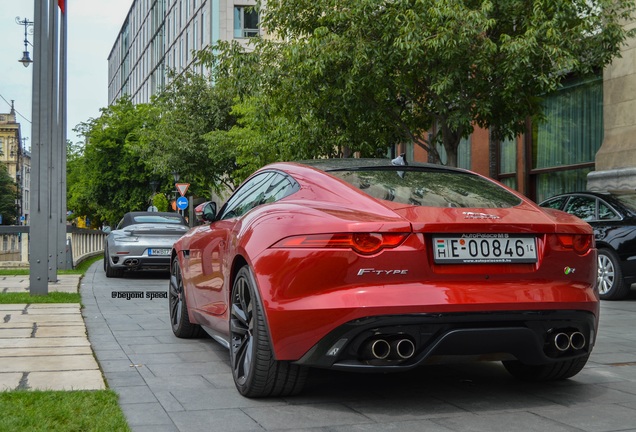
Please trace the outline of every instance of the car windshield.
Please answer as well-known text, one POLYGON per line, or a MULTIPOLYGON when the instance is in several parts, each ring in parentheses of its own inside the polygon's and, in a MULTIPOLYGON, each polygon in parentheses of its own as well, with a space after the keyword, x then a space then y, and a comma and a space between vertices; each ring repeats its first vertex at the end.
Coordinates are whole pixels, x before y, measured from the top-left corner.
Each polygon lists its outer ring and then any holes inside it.
POLYGON ((615 193, 614 192, 613 197, 620 201, 623 205, 634 212, 636 212, 636 193, 615 193))
POLYGON ((355 186, 374 198, 405 204, 433 207, 503 208, 512 207, 520 204, 521 200, 516 196, 498 185, 471 173, 467 172, 438 169, 426 170, 403 167, 372 167, 352 170, 346 169, 326 170, 331 174, 355 186))
POLYGON ((178 216, 172 216, 150 215, 140 215, 134 217, 134 223, 156 223, 179 224, 183 224, 182 219, 178 216))

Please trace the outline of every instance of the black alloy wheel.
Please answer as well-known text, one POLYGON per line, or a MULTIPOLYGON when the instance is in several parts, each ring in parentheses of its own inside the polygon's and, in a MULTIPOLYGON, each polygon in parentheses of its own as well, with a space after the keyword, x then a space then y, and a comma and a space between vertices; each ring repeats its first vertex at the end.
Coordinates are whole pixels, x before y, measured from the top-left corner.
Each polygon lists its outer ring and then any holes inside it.
POLYGON ((180 338, 192 338, 202 336, 202 328, 197 324, 190 323, 186 298, 183 286, 183 282, 180 265, 178 261, 175 257, 172 262, 169 286, 169 305, 170 321, 172 330, 175 335, 180 338))
POLYGON ((307 376, 306 368, 283 361, 275 360, 273 353, 262 307, 257 296, 254 279, 248 266, 244 266, 239 271, 234 282, 231 295, 230 338, 230 351, 232 372, 235 384, 238 390, 243 396, 250 397, 284 396, 296 394, 301 391, 307 376))

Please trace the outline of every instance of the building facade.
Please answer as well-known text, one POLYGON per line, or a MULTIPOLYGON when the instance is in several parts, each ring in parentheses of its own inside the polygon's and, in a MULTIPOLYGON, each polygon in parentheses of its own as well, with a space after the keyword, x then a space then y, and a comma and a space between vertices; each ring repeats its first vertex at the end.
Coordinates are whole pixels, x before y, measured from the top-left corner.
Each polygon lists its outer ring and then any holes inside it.
POLYGON ((218 41, 236 40, 245 45, 251 36, 259 36, 258 14, 253 8, 256 0, 134 0, 108 58, 108 103, 112 104, 125 95, 130 96, 133 103, 145 103, 169 82, 169 70, 178 74, 187 69, 192 69, 194 60, 194 52, 213 45, 218 41))
POLYGON ((21 126, 16 120, 16 113, 12 103, 12 107, 10 113, 0 113, 0 163, 6 166, 8 174, 16 184, 15 211, 14 216, 17 224, 23 225, 28 224, 30 189, 30 154, 24 150, 24 143, 21 133, 21 126))

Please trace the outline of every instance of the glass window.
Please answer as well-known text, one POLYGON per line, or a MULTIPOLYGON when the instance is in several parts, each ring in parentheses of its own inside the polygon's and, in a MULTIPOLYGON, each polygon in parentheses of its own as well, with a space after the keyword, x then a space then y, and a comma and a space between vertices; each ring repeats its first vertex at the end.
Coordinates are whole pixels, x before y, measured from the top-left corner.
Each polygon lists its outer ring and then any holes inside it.
POLYGON ((586 189, 587 175, 593 168, 595 156, 602 143, 603 137, 603 92, 602 75, 573 80, 557 91, 544 97, 544 120, 533 124, 532 133, 532 170, 548 170, 552 172, 531 173, 536 189, 536 200, 540 201, 552 195, 586 189))
POLYGON ((620 219, 620 216, 616 214, 614 210, 608 205, 604 202, 600 200, 599 199, 598 204, 599 220, 611 220, 620 219))
POLYGON ((418 169, 411 167, 395 167, 395 168, 348 170, 328 170, 329 173, 353 185, 374 198, 404 204, 433 207, 495 208, 505 208, 515 206, 522 202, 519 198, 493 182, 471 173, 459 172, 442 169, 418 169))
POLYGON ((297 183, 287 176, 278 172, 271 171, 258 174, 250 179, 233 194, 221 210, 219 219, 228 219, 242 216, 250 210, 260 205, 275 202, 285 197, 299 189, 297 183))
MULTIPOLYGON (((457 152, 457 167, 467 169, 471 169, 471 149, 470 138, 462 138, 458 147, 457 152)), ((447 154, 445 149, 442 144, 437 144, 437 149, 440 156, 440 161, 442 165, 447 165, 447 154)))
POLYGON ((617 192, 612 194, 612 196, 620 201, 624 206, 633 211, 636 212, 636 193, 630 191, 630 192, 625 191, 619 193, 617 192))
POLYGON ((603 108, 602 77, 595 78, 584 81, 580 80, 546 97, 544 103, 545 121, 535 124, 533 134, 533 168, 548 168, 594 161, 595 156, 603 140, 603 108))
POLYGON ((235 6, 234 11, 234 38, 242 38, 255 37, 259 35, 259 24, 258 13, 254 6, 235 6))
POLYGON ((564 210, 568 213, 572 214, 576 216, 585 221, 591 221, 596 219, 595 212, 596 214, 596 199, 588 197, 580 196, 575 196, 569 200, 564 210))
POLYGON ((567 197, 561 197, 553 199, 552 199, 540 204, 543 207, 559 210, 563 208, 564 203, 567 199, 567 197))
POLYGON ((179 216, 163 216, 150 215, 146 216, 138 216, 134 217, 134 223, 158 223, 179 224, 183 224, 183 219, 179 216))
POLYGON ((576 191, 582 191, 586 190, 587 184, 587 174, 592 171, 592 168, 583 168, 581 169, 573 169, 540 174, 535 176, 536 188, 536 202, 540 202, 555 195, 576 191))

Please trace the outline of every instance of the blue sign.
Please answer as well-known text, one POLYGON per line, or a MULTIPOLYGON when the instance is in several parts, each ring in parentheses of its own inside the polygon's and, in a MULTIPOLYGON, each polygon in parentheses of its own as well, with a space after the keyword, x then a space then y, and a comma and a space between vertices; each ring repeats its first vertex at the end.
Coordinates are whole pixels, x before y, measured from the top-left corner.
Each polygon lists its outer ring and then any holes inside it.
POLYGON ((188 200, 187 198, 182 196, 183 197, 179 197, 176 202, 177 208, 181 210, 185 210, 188 206, 188 200))

